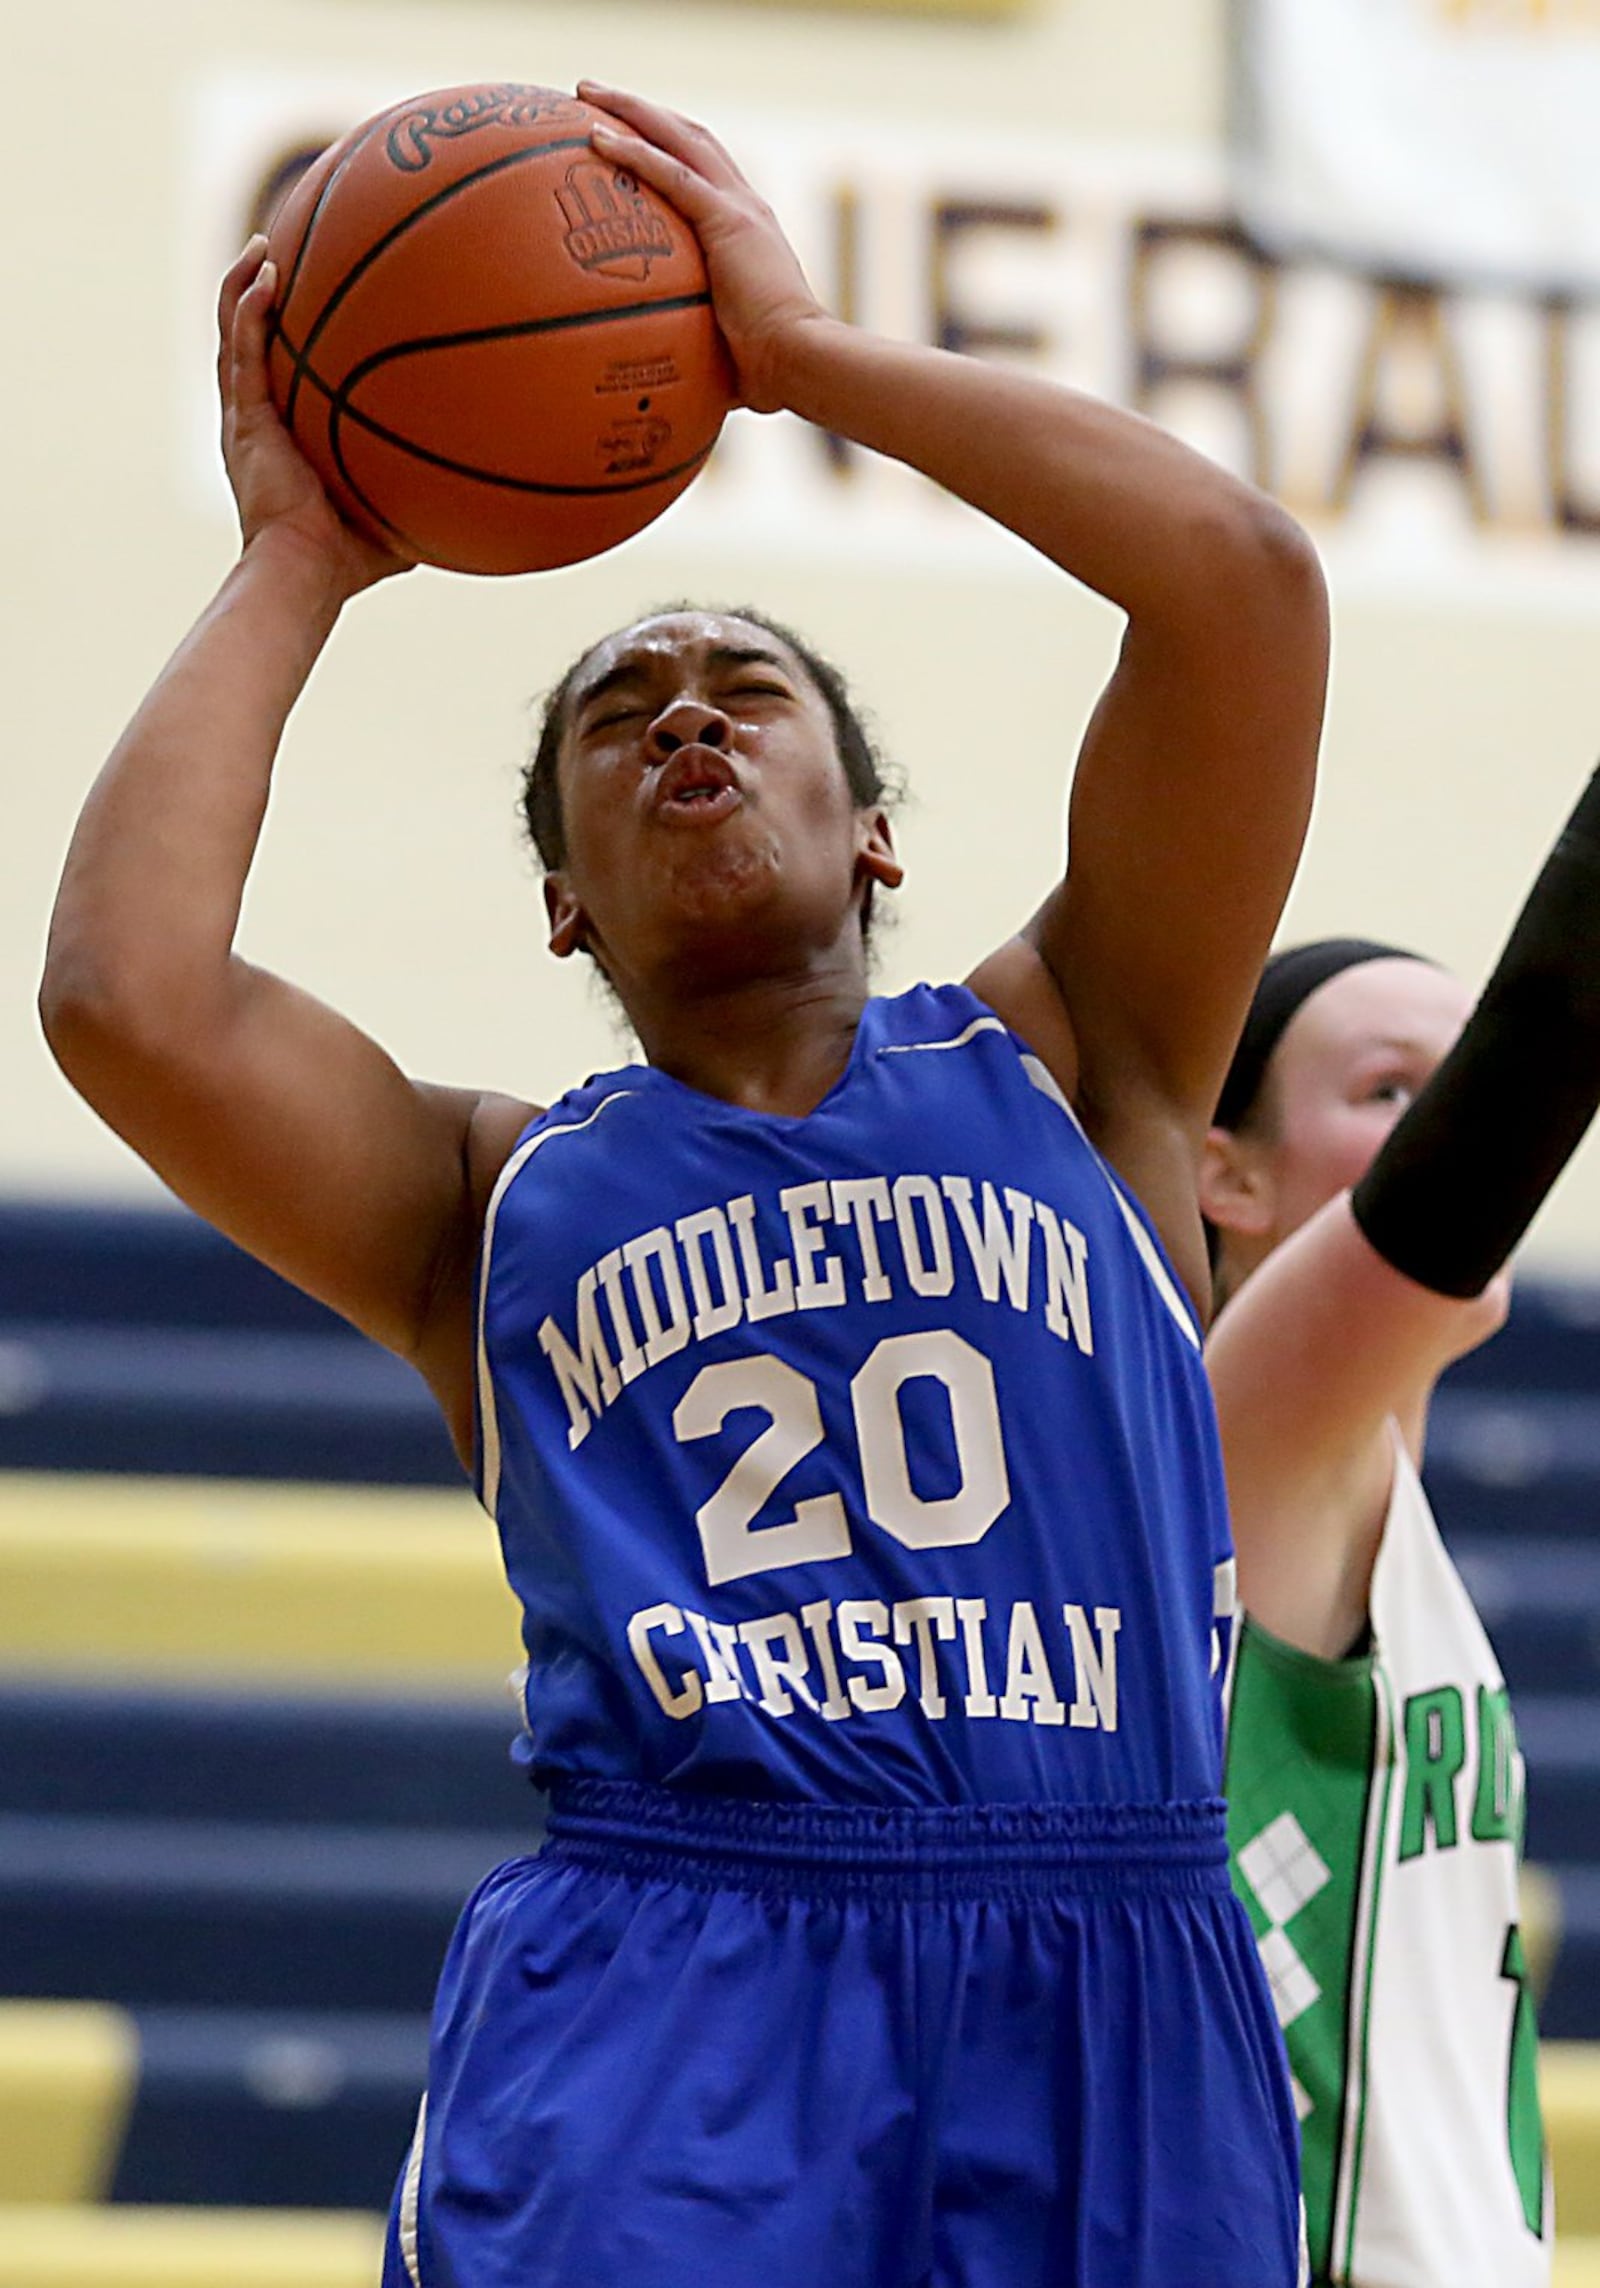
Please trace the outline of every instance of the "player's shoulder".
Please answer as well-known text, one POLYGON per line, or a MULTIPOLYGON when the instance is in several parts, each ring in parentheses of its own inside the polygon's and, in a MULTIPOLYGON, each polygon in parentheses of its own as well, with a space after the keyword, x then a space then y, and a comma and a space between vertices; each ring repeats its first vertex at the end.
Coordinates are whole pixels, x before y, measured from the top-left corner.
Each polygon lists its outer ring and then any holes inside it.
POLYGON ((1061 991, 1035 945, 1021 934, 1002 944, 972 971, 963 989, 981 1001, 1037 1056, 1068 1100, 1074 1102, 1080 1073, 1076 1038, 1061 991))
POLYGON ((463 1163, 468 1193, 473 1205, 475 1222, 480 1225, 497 1182, 523 1135, 545 1116, 545 1107, 501 1093, 485 1092, 472 1096, 464 1129, 463 1163))
POLYGON ((895 994, 874 995, 866 1004, 860 1021, 863 1041, 870 1051, 921 1048, 962 1047, 984 1035, 1009 1036, 1013 1031, 1007 1019, 967 983, 920 981, 895 994))

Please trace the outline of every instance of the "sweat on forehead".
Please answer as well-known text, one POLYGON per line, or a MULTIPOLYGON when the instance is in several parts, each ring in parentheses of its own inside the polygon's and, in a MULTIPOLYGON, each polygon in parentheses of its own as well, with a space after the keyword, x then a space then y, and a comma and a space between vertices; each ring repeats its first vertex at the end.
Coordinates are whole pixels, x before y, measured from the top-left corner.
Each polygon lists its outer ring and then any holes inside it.
POLYGON ((737 614, 683 610, 654 613, 601 639, 577 662, 568 679, 565 700, 568 717, 600 690, 633 673, 647 673, 653 661, 695 652, 714 667, 763 660, 816 682, 805 657, 793 644, 757 622, 737 614))

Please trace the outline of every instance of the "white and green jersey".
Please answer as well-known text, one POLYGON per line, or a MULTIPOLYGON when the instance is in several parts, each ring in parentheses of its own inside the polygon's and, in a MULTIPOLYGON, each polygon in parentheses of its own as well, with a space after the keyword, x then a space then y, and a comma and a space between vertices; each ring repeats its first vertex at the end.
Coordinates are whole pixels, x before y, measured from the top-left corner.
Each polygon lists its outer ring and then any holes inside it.
POLYGON ((1290 1648, 1247 1619, 1241 1631, 1231 1686, 1227 1775, 1233 1880, 1252 1920, 1286 2038, 1302 2130, 1304 2190, 1314 2277, 1354 2288, 1541 2288, 1549 2279, 1553 2223, 1537 2088, 1537 2034, 1519 1935, 1517 1893, 1525 1776, 1502 1676, 1469 1597, 1444 1548, 1413 1466, 1396 1437, 1397 1468, 1371 1591, 1371 1652, 1332 1662, 1290 1648))

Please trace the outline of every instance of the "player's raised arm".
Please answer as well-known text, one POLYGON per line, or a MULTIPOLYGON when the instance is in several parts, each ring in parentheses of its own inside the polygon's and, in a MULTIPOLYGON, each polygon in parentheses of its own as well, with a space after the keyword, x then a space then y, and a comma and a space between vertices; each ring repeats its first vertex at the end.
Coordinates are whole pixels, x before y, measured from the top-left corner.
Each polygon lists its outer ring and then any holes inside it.
POLYGON ((1204 1201, 1220 1232, 1225 1273, 1238 1287, 1221 1311, 1206 1352, 1223 1435, 1243 1602, 1271 1631, 1306 1650, 1339 1656, 1362 1624, 1393 1473, 1393 1423, 1420 1463, 1428 1401, 1442 1368, 1497 1328, 1508 1300, 1504 1266, 1600 1106, 1600 776, 1590 782, 1539 875, 1492 976, 1463 1027, 1466 993, 1433 965, 1342 940, 1277 957, 1276 963, 1340 962, 1296 1005, 1263 1069, 1275 1098, 1262 1120, 1243 1109, 1214 1134, 1204 1181, 1204 1201), (1337 1188, 1318 1205, 1318 1176, 1337 1188))
POLYGON ((1203 1285, 1192 1176, 1218 1086, 1292 877, 1309 815, 1327 668, 1326 600, 1319 564, 1301 528, 1273 502, 1141 418, 1030 376, 932 349, 887 341, 833 319, 817 304, 773 218, 713 136, 669 112, 605 88, 582 90, 637 131, 595 136, 686 213, 700 235, 745 403, 763 411, 781 407, 910 465, 1008 527, 1129 615, 1120 660, 1083 743, 1070 813, 1071 870, 1027 934, 972 980, 1017 1025, 1042 1011, 1052 1039, 1038 1042, 1103 1146, 1145 1195, 1195 1287, 1203 1285))
POLYGON ((73 1085, 179 1195, 243 1245, 429 1372, 461 1444, 470 1430, 468 1321, 473 1233, 470 1167, 512 1131, 523 1109, 412 1084, 376 1044, 329 1008, 237 956, 232 942, 284 723, 346 600, 405 564, 344 527, 277 420, 266 394, 262 346, 274 282, 254 241, 224 281, 219 316, 225 457, 240 509, 242 556, 135 716, 84 805, 58 891, 40 1000, 47 1039, 73 1085))

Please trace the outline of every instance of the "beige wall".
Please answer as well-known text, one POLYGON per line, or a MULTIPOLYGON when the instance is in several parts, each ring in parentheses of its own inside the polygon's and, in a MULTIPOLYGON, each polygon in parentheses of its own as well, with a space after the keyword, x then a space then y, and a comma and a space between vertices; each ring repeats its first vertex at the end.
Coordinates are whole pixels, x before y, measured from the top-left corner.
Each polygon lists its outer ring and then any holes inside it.
MULTIPOLYGON (((59 1082, 38 1039, 31 999, 53 881, 77 803, 122 721, 230 558, 227 524, 185 483, 176 405, 190 351, 182 261, 182 110, 196 81, 219 70, 348 69, 418 88, 494 76, 570 85, 582 72, 632 81, 718 118, 741 107, 862 111, 872 88, 887 117, 1020 134, 1215 148, 1222 110, 1221 0, 1042 0, 1009 22, 640 0, 445 5, 445 0, 141 0, 1 0, 13 70, 5 153, 6 403, 5 822, 0 858, 0 1187, 139 1192, 149 1180, 59 1082)), ((1048 880, 1074 738, 1116 642, 1109 612, 1025 571, 679 548, 672 522, 600 563, 538 580, 483 584, 424 573, 363 599, 348 616, 292 725, 246 923, 246 950, 341 1005, 429 1077, 548 1096, 619 1053, 609 1018, 579 974, 542 956, 538 891, 514 830, 515 783, 531 696, 598 630, 680 590, 761 600, 843 656, 916 792, 902 825, 913 877, 885 952, 886 982, 958 971, 1022 916, 1048 880)), ((1600 700, 1590 659, 1599 609, 1579 590, 1450 596, 1344 569, 1332 548, 1339 647, 1323 794, 1290 926, 1398 934, 1479 977, 1600 739, 1600 700)), ((1539 1227, 1543 1257, 1600 1270, 1600 1153, 1590 1150, 1539 1227)))

